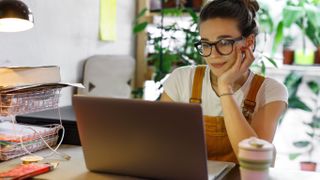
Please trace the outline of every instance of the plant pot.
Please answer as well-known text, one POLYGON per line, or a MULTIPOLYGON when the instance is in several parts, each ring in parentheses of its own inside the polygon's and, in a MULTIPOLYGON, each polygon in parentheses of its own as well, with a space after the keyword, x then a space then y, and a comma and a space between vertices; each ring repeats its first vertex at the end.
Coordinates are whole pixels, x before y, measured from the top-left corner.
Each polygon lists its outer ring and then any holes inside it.
POLYGON ((150 65, 147 65, 147 67, 145 75, 145 79, 148 80, 152 80, 152 79, 154 75, 154 71, 155 73, 154 67, 150 65))
POLYGON ((295 50, 294 57, 294 63, 300 65, 313 65, 314 63, 314 54, 315 56, 314 52, 311 51, 306 49, 304 50, 295 50))
POLYGON ((315 171, 316 169, 317 163, 308 161, 303 161, 305 162, 300 162, 300 169, 304 171, 315 171))
POLYGON ((289 49, 284 49, 283 52, 283 64, 293 64, 294 58, 294 51, 289 49))
POLYGON ((316 48, 318 49, 315 51, 315 55, 314 64, 320 64, 320 46, 316 48))

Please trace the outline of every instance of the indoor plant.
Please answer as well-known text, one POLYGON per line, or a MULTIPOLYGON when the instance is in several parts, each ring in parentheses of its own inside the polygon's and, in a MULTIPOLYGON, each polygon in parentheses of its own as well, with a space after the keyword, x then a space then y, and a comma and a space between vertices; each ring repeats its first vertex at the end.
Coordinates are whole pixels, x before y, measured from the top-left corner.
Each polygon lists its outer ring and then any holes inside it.
POLYGON ((300 161, 300 166, 301 170, 314 171, 316 170, 317 162, 312 161, 311 158, 313 152, 316 145, 320 145, 320 136, 319 132, 320 128, 320 102, 319 97, 320 85, 314 81, 310 81, 307 83, 310 90, 314 93, 314 97, 312 99, 315 105, 314 109, 313 110, 313 114, 310 122, 304 122, 304 123, 307 127, 306 133, 308 137, 307 139, 302 140, 294 142, 293 144, 295 147, 304 149, 304 152, 298 153, 293 153, 288 156, 292 160, 296 159, 299 156, 307 152, 307 157, 309 158, 305 161, 300 161))
POLYGON ((299 27, 303 36, 303 40, 302 42, 303 48, 302 52, 305 53, 306 45, 306 36, 310 39, 316 47, 318 47, 320 38, 319 34, 320 22, 320 13, 318 5, 319 5, 319 0, 303 0, 297 1, 287 0, 279 21, 276 27, 274 42, 273 45, 272 51, 274 54, 278 46, 288 34, 288 30, 292 28, 293 25, 299 27))
MULTIPOLYGON (((288 109, 300 109, 305 111, 310 112, 312 111, 310 107, 305 104, 297 94, 297 93, 299 89, 302 84, 303 80, 303 76, 300 74, 294 71, 292 71, 285 77, 284 84, 288 90, 288 109)), ((284 114, 280 120, 279 121, 279 125, 281 125, 284 114)))

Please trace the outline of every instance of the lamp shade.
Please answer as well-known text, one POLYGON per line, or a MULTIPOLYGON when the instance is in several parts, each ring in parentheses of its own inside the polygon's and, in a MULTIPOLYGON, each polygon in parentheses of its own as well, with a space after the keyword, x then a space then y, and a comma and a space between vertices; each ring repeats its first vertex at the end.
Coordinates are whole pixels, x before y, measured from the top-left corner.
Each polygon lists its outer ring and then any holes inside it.
POLYGON ((33 16, 31 12, 26 4, 19 0, 0 0, 0 32, 13 32, 24 31, 29 29, 33 27, 33 16))

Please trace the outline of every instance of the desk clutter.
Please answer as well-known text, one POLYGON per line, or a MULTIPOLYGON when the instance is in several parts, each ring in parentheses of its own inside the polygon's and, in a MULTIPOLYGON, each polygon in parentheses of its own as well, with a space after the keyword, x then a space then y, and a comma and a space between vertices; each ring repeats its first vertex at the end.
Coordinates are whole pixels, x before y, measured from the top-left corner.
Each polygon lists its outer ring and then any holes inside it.
MULTIPOLYGON (((16 116, 16 120, 18 123, 34 125, 48 125, 53 123, 55 124, 59 124, 60 122, 60 117, 63 125, 65 129, 65 134, 67 134, 68 135, 63 138, 62 144, 77 145, 81 145, 76 120, 75 114, 72 106, 66 106, 62 107, 59 107, 60 112, 61 116, 57 116, 58 109, 51 109, 43 111, 24 114, 18 115, 16 116)), ((59 139, 61 136, 61 130, 59 133, 59 139)), ((60 139, 57 140, 60 141, 60 139)))
POLYGON ((17 123, 14 116, 28 113, 41 111, 51 109, 58 108, 59 102, 60 92, 63 87, 74 87, 83 88, 82 84, 61 82, 59 66, 41 66, 39 67, 0 67, 0 161, 2 161, 10 159, 34 152, 45 148, 49 148, 56 153, 55 149, 50 148, 56 145, 60 146, 61 142, 58 142, 58 134, 59 130, 63 130, 62 137, 64 136, 64 128, 62 125, 61 121, 55 124, 41 125, 43 126, 21 124, 17 123))
POLYGON ((43 141, 44 139, 49 146, 53 146, 57 144, 58 136, 58 132, 61 128, 57 126, 50 128, 52 127, 29 126, 31 125, 14 124, 10 122, 2 122, 0 125, 0 160, 2 161, 7 160, 27 154, 30 152, 34 152, 43 149, 47 147, 43 141), (41 136, 43 139, 42 141, 41 136), (32 127, 32 129, 29 128, 32 127))

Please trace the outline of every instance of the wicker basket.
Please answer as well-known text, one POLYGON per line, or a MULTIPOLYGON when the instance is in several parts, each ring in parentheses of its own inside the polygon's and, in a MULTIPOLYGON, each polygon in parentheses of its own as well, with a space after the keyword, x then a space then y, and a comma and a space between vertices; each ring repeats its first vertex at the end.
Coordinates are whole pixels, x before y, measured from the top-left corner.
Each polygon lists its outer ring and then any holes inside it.
POLYGON ((0 116, 16 115, 34 112, 39 111, 56 108, 58 107, 59 99, 60 95, 61 87, 38 87, 40 88, 35 88, 16 91, 15 92, 3 93, 2 94, 0 90, 0 116))

